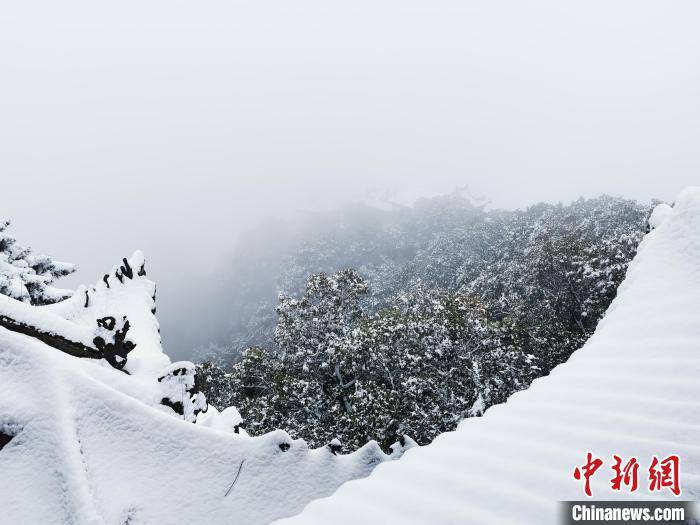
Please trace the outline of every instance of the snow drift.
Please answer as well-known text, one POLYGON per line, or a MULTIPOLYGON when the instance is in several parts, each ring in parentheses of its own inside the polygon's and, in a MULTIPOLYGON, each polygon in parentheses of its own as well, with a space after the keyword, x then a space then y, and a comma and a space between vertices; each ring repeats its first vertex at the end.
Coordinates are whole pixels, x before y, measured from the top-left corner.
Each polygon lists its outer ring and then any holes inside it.
POLYGON ((240 416, 234 408, 201 412, 207 405, 195 392, 192 363, 172 363, 162 351, 155 311, 155 284, 146 278, 144 256, 138 251, 93 286, 80 288, 69 300, 38 308, 0 295, 0 318, 9 329, 0 327, 0 506, 3 523, 80 524, 104 524, 266 523, 299 512, 308 501, 331 494, 342 482, 367 475, 378 463, 401 454, 400 448, 387 457, 374 442, 347 456, 337 455, 334 446, 310 450, 303 440, 292 440, 283 430, 252 438, 239 431, 240 416), (128 318, 128 361, 118 360, 109 365, 94 346, 101 341, 101 349, 128 318), (85 359, 67 355, 39 339, 18 332, 30 325, 48 340, 61 336, 93 359, 85 359))
POLYGON ((312 502, 301 515, 283 522, 287 524, 356 523, 446 524, 469 523, 558 523, 557 501, 585 499, 582 483, 572 477, 575 466, 584 464, 588 450, 607 462, 591 483, 595 500, 673 498, 669 491, 648 494, 646 466, 651 455, 663 457, 673 453, 681 457, 681 500, 697 500, 700 495, 700 321, 700 187, 682 191, 673 208, 660 204, 649 223, 653 230, 645 237, 611 307, 588 343, 548 376, 535 381, 528 390, 513 395, 507 403, 490 408, 483 417, 464 420, 457 431, 440 435, 431 445, 411 450, 398 462, 379 466, 368 478, 347 483, 329 498, 312 502), (633 493, 611 491, 609 463, 612 455, 640 458, 640 490, 633 493))

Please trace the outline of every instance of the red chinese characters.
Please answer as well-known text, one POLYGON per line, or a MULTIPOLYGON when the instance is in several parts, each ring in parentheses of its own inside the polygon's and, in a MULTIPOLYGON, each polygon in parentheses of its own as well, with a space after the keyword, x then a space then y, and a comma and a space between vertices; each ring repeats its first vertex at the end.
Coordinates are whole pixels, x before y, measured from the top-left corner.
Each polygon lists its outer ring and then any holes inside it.
POLYGON ((679 496, 681 492, 679 480, 680 468, 680 458, 676 455, 671 455, 660 461, 656 456, 652 456, 652 461, 649 470, 649 492, 660 491, 667 487, 674 495, 679 496))
POLYGON ((622 485, 629 487, 630 492, 635 492, 638 488, 638 473, 639 465, 635 457, 630 458, 624 466, 622 466, 622 457, 615 455, 613 455, 614 464, 612 468, 615 475, 611 480, 611 484, 612 490, 620 491, 622 485))
MULTIPOLYGON (((670 455, 660 460, 655 454, 651 459, 648 469, 648 492, 659 492, 667 489, 673 494, 677 496, 681 495, 680 478, 680 458, 676 455, 670 455)), ((613 454, 613 462, 611 469, 614 474, 610 481, 612 491, 622 491, 624 486, 629 492, 636 492, 639 487, 639 469, 640 465, 636 457, 631 457, 626 461, 620 456, 613 454)), ((602 459, 594 457, 593 453, 588 451, 585 464, 575 467, 573 474, 575 480, 584 480, 584 494, 592 498, 591 479, 604 464, 602 459)))
POLYGON ((591 497, 592 495, 590 484, 590 479, 603 464, 603 461, 597 458, 594 459, 592 453, 588 451, 586 464, 580 467, 576 467, 573 474, 575 479, 579 481, 583 477, 585 481, 584 491, 587 496, 591 497))

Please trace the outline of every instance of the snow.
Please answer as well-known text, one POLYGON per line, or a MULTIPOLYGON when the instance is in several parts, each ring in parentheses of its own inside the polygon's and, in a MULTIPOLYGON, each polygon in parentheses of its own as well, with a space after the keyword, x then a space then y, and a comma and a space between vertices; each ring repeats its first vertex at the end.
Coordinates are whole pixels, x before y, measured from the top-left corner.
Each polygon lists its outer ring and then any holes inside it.
POLYGON ((241 426, 244 422, 243 418, 235 407, 229 407, 220 412, 214 406, 210 405, 206 412, 200 412, 197 418, 197 424, 222 431, 248 436, 244 428, 241 426))
POLYGON ((649 219, 649 225, 651 229, 657 228, 673 215, 673 209, 669 205, 665 203, 661 203, 655 207, 649 219))
MULTIPOLYGON (((583 499, 582 486, 572 478, 573 467, 583 464, 587 450, 609 461, 611 454, 639 457, 643 466, 652 455, 680 454, 683 500, 700 497, 700 400, 700 354, 700 188, 684 190, 672 209, 658 208, 651 233, 644 239, 613 304, 588 343, 554 371, 500 405, 489 408, 483 417, 465 419, 457 431, 443 434, 427 447, 418 447, 408 439, 388 457, 372 442, 351 455, 336 455, 339 442, 314 450, 280 430, 254 438, 240 432, 240 414, 232 408, 197 414, 197 425, 187 422, 159 403, 165 394, 183 397, 192 386, 189 363, 172 363, 162 351, 154 310, 155 285, 142 274, 143 255, 138 251, 92 287, 79 289, 73 297, 53 306, 33 307, 0 296, 0 310, 50 331, 90 343, 97 317, 127 316, 132 326, 128 336, 136 343, 123 374, 102 361, 70 357, 34 339, 0 327, 0 432, 13 438, 0 449, 0 506, 3 523, 148 524, 226 523, 261 524, 285 518, 284 523, 405 523, 557 523, 557 501, 583 499)), ((629 493, 610 492, 609 475, 595 476, 592 486, 596 500, 629 499, 629 493)), ((631 497, 649 497, 643 490, 631 497)))
POLYGON ((51 286, 57 275, 67 275, 75 271, 75 266, 69 263, 54 261, 48 256, 33 254, 31 249, 18 244, 15 238, 7 233, 6 228, 11 224, 7 221, 0 221, 0 293, 24 302, 40 301, 40 303, 60 301, 71 296, 73 292, 51 286))
MULTIPOLYGON (((76 342, 81 343, 87 346, 92 346, 93 332, 93 328, 85 325, 81 325, 73 323, 47 309, 49 307, 33 307, 26 303, 11 298, 4 295, 0 295, 0 315, 7 316, 21 323, 33 325, 50 334, 60 334, 76 342)), ((69 301, 73 301, 72 297, 69 301)))
MULTIPOLYGON (((589 341, 547 377, 536 380, 528 390, 513 395, 506 403, 489 408, 483 417, 464 420, 456 431, 443 434, 430 445, 409 450, 400 461, 380 465, 369 477, 344 484, 333 496, 310 503, 301 515, 279 522, 291 525, 379 523, 424 524, 479 523, 490 524, 527 523, 559 523, 558 502, 585 499, 581 482, 573 479, 573 469, 585 462, 587 450, 606 461, 603 470, 592 479, 593 500, 649 499, 646 468, 652 455, 680 454, 682 500, 696 500, 700 495, 700 381, 700 363, 700 188, 689 188, 679 195, 673 208, 661 204, 654 212, 651 232, 644 239, 613 304, 589 341), (640 490, 634 494, 610 490, 611 455, 640 458, 640 490)), ((654 493, 653 498, 674 498, 669 491, 654 493)))
POLYGON ((127 338, 136 344, 136 348, 129 354, 126 370, 133 375, 140 375, 151 378, 161 373, 170 362, 163 352, 159 331, 159 324, 154 314, 155 304, 156 284, 145 277, 145 259, 142 252, 136 251, 132 256, 116 266, 93 286, 79 288, 71 298, 62 302, 41 307, 42 314, 51 313, 63 318, 80 327, 94 328, 95 319, 110 316, 120 318, 125 315, 131 323, 127 338), (124 275, 125 271, 132 274, 131 278, 124 275))
POLYGON ((469 415, 473 417, 483 415, 485 407, 485 403, 481 392, 472 406, 469 411, 469 415))
POLYGON ((168 406, 172 413, 181 415, 185 421, 196 422, 200 411, 207 411, 207 404, 204 395, 195 391, 195 377, 196 369, 193 363, 185 361, 180 361, 171 364, 164 370, 158 378, 158 382, 161 390, 161 404, 164 405, 167 403, 179 405, 179 412, 172 407, 168 406))
POLYGON ((214 412, 197 424, 189 423, 160 403, 164 396, 186 396, 191 386, 191 363, 172 363, 162 351, 157 322, 153 314, 155 285, 145 277, 143 255, 138 251, 95 285, 81 289, 70 299, 50 306, 34 307, 0 296, 0 309, 45 330, 90 344, 96 317, 126 315, 133 326, 128 335, 137 347, 129 354, 126 374, 113 368, 104 360, 74 358, 27 336, 0 327, 0 432, 13 438, 0 449, 0 506, 3 523, 80 524, 148 524, 229 523, 260 524, 297 513, 312 499, 328 496, 347 480, 365 476, 379 463, 400 456, 405 447, 398 447, 391 456, 385 455, 374 441, 350 455, 335 455, 326 447, 310 450, 303 440, 293 440, 283 430, 256 437, 234 432, 241 419, 234 407, 214 412))

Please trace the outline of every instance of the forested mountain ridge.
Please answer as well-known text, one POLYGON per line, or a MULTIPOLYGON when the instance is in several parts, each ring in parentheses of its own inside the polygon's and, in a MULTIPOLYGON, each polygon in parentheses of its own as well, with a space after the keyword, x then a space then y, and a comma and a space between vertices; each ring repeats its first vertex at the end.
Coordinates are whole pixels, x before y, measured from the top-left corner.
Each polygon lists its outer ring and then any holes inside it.
MULTIPOLYGON (((270 265, 270 284, 279 294, 276 306, 271 292, 267 297, 250 295, 248 304, 238 306, 229 349, 210 356, 199 367, 208 399, 215 405, 239 407, 253 435, 281 427, 313 444, 324 444, 336 437, 353 450, 372 438, 387 446, 406 434, 424 445, 441 432, 454 429, 458 421, 502 401, 560 363, 587 340, 613 298, 646 228, 651 206, 610 196, 578 200, 568 205, 539 204, 519 211, 487 210, 459 193, 417 202, 415 206, 383 210, 348 209, 334 221, 321 221, 275 265, 270 265)), ((250 287, 231 291, 241 298, 250 287)))

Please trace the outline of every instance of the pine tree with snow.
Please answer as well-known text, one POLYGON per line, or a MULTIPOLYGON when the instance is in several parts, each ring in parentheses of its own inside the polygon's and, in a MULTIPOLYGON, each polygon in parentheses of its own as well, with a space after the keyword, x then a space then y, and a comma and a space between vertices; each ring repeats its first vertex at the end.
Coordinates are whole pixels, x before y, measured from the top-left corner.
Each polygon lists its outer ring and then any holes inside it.
MULTIPOLYGON (((330 232, 322 229, 291 257, 279 280, 288 292, 279 298, 276 329, 270 327, 272 315, 254 316, 244 330, 258 341, 274 330, 276 339, 246 350, 221 385, 222 395, 239 407, 254 435, 281 427, 319 447, 337 437, 351 450, 374 438, 386 447, 405 434, 424 444, 466 417, 477 416, 559 364, 586 341, 611 302, 644 233, 649 207, 632 201, 605 196, 564 205, 539 204, 521 211, 484 210, 454 196, 421 201, 415 207, 374 214, 377 224, 358 219, 330 232), (337 271, 348 262, 358 270, 337 271)), ((253 304, 258 313, 262 303, 253 304)))
POLYGON ((42 305, 55 303, 72 296, 73 292, 52 286, 56 279, 73 273, 76 269, 74 265, 56 261, 45 255, 34 254, 31 248, 20 245, 14 237, 7 232, 9 221, 0 221, 0 294, 5 295, 17 300, 35 305, 42 305))
POLYGON ((231 374, 227 372, 215 362, 211 361, 206 361, 196 364, 195 373, 196 380, 203 385, 208 403, 220 409, 235 405, 235 397, 236 391, 233 387, 231 374))
POLYGON ((281 360, 282 374, 277 393, 277 412, 284 414, 299 414, 296 418, 314 442, 327 442, 346 426, 345 418, 352 414, 353 408, 347 397, 354 382, 347 344, 349 336, 362 315, 361 301, 370 292, 366 282, 355 270, 343 270, 332 275, 316 274, 309 279, 306 290, 301 298, 281 297, 277 310, 279 318, 275 337, 281 360))
POLYGON ((410 293, 402 296, 394 308, 383 310, 367 319, 359 330, 354 333, 354 351, 360 370, 354 403, 358 411, 363 413, 360 435, 371 435, 386 447, 402 435, 408 435, 420 443, 428 443, 440 433, 454 428, 456 423, 467 416, 479 393, 476 361, 491 353, 498 343, 483 308, 476 298, 419 286, 410 293))

